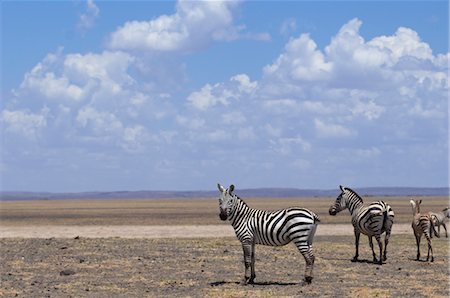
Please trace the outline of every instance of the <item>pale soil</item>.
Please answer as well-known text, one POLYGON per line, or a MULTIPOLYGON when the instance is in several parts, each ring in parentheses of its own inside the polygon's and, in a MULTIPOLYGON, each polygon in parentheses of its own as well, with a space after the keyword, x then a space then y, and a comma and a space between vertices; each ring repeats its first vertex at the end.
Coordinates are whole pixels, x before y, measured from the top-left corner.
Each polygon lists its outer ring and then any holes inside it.
POLYGON ((433 239, 435 262, 425 262, 426 244, 422 245, 422 261, 415 261, 416 250, 414 236, 410 235, 392 235, 388 257, 384 265, 373 264, 367 237, 361 238, 360 255, 361 262, 354 263, 350 261, 354 252, 354 236, 319 236, 314 239, 315 263, 312 285, 301 285, 306 262, 293 244, 280 247, 256 246, 256 275, 255 284, 246 286, 240 283, 244 274, 244 269, 241 245, 236 238, 175 238, 153 239, 95 238, 52 238, 46 239, 0 238, 0 297, 182 297, 408 297, 449 297, 449 261, 448 238, 433 239))
MULTIPOLYGON (((232 237, 235 235, 231 225, 154 225, 149 226, 127 225, 99 225, 77 226, 70 225, 66 226, 62 225, 51 225, 47 226, 0 226, 0 238, 73 238, 77 236, 87 238, 107 238, 111 237, 130 238, 200 238, 223 237, 232 237)), ((316 232, 316 236, 349 236, 353 235, 353 228, 351 224, 319 224, 316 232)), ((397 235, 412 234, 412 229, 410 224, 394 224, 393 228, 392 235, 397 235)))

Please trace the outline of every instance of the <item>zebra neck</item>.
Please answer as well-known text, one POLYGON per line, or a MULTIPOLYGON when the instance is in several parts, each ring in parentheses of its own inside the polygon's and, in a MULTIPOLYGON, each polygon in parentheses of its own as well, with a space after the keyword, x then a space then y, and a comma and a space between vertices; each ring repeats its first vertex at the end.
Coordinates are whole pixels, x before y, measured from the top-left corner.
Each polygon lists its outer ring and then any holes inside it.
POLYGON ((236 228, 240 223, 245 215, 248 214, 251 209, 245 202, 240 199, 241 198, 236 197, 236 201, 234 210, 230 217, 231 223, 234 228, 236 228))
POLYGON ((350 202, 347 202, 348 208, 351 214, 353 214, 356 210, 360 209, 363 205, 363 202, 360 200, 350 200, 350 202))

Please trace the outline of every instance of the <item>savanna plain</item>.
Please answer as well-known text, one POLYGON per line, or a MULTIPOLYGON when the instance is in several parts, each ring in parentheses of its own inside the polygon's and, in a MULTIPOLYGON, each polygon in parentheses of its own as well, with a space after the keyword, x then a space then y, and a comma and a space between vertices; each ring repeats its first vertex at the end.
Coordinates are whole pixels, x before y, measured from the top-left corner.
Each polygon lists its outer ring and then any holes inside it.
MULTIPOLYGON (((360 248, 360 262, 354 263, 350 261, 354 253, 354 239, 348 211, 344 210, 335 217, 328 215, 328 209, 335 198, 243 198, 251 207, 270 210, 293 206, 308 208, 318 214, 321 220, 314 244, 316 259, 312 285, 301 285, 306 263, 293 244, 280 247, 256 246, 256 277, 254 285, 242 285, 244 269, 242 251, 239 241, 232 234, 230 224, 219 220, 217 198, 192 199, 106 200, 56 200, 6 201, 0 202, 0 271, 1 277, 0 296, 5 297, 203 297, 270 297, 277 296, 300 297, 450 297, 449 241, 441 228, 441 238, 433 238, 434 263, 425 262, 427 250, 425 238, 421 245, 422 261, 416 261, 416 244, 410 224, 413 219, 408 197, 364 197, 365 203, 382 199, 391 205, 396 215, 394 226, 403 227, 392 234, 388 249, 388 259, 383 265, 373 264, 367 237, 361 235, 360 248), (215 231, 205 236, 202 231, 215 231)), ((439 211, 450 204, 448 197, 422 197, 422 211, 439 211)))

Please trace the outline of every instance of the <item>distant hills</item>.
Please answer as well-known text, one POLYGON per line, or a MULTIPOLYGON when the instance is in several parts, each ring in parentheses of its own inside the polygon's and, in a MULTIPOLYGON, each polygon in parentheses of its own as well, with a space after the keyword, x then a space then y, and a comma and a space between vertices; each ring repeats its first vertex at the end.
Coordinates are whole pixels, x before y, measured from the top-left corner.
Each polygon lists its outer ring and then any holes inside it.
MULTIPOLYGON (((218 196, 218 190, 212 191, 124 191, 102 192, 87 192, 65 193, 39 192, 29 192, 7 191, 0 192, 0 200, 4 201, 9 200, 48 200, 71 199, 156 199, 209 198, 218 196)), ((280 198, 303 197, 336 197, 339 193, 339 189, 326 190, 310 189, 280 188, 258 188, 254 189, 240 189, 236 190, 236 194, 243 198, 259 197, 266 198, 275 197, 280 198)), ((399 187, 369 187, 367 188, 353 188, 362 196, 449 196, 449 187, 429 188, 399 187)))

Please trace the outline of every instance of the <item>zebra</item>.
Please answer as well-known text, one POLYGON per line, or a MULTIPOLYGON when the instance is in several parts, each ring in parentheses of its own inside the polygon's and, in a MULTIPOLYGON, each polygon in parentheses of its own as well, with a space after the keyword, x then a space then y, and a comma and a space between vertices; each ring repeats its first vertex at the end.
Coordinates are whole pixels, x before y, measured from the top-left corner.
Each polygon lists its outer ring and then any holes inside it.
POLYGON ((438 234, 440 234, 440 228, 441 224, 444 228, 445 232, 445 237, 448 238, 448 236, 446 226, 446 222, 448 222, 450 218, 450 209, 449 207, 445 207, 441 212, 435 213, 431 213, 431 217, 433 222, 434 227, 438 227, 438 234))
POLYGON ((412 228, 416 239, 417 249, 417 256, 416 260, 419 261, 420 259, 420 241, 423 233, 428 243, 428 252, 426 261, 429 261, 430 257, 430 251, 431 253, 431 262, 433 262, 434 258, 432 246, 432 241, 431 241, 433 234, 437 237, 440 237, 434 228, 432 217, 430 212, 428 213, 420 213, 420 205, 422 202, 422 200, 417 200, 415 201, 411 199, 410 203, 412 207, 413 215, 412 228))
POLYGON ((389 205, 382 201, 373 202, 367 206, 363 206, 363 200, 356 192, 349 188, 340 186, 341 194, 336 198, 335 203, 329 208, 329 214, 333 216, 347 207, 352 215, 352 223, 354 227, 355 243, 356 252, 351 262, 357 262, 359 255, 359 243, 360 233, 367 235, 369 239, 369 243, 372 250, 373 262, 382 265, 383 261, 386 261, 387 247, 389 240, 394 219, 394 213, 392 209, 389 205), (380 252, 380 257, 378 261, 374 250, 372 238, 375 237, 378 243, 380 252), (384 254, 383 251, 383 245, 381 241, 381 235, 385 232, 385 241, 384 254))
POLYGON ((219 200, 220 219, 224 221, 229 220, 235 231, 236 236, 241 243, 243 248, 245 269, 244 284, 254 284, 255 275, 255 244, 259 244, 271 246, 282 246, 287 244, 293 242, 303 256, 306 262, 304 284, 310 284, 313 278, 313 267, 315 259, 312 243, 318 223, 320 220, 316 214, 306 209, 297 207, 293 207, 272 212, 250 208, 243 200, 233 193, 234 189, 234 185, 230 185, 226 190, 222 185, 218 184, 218 188, 220 193, 219 200))

